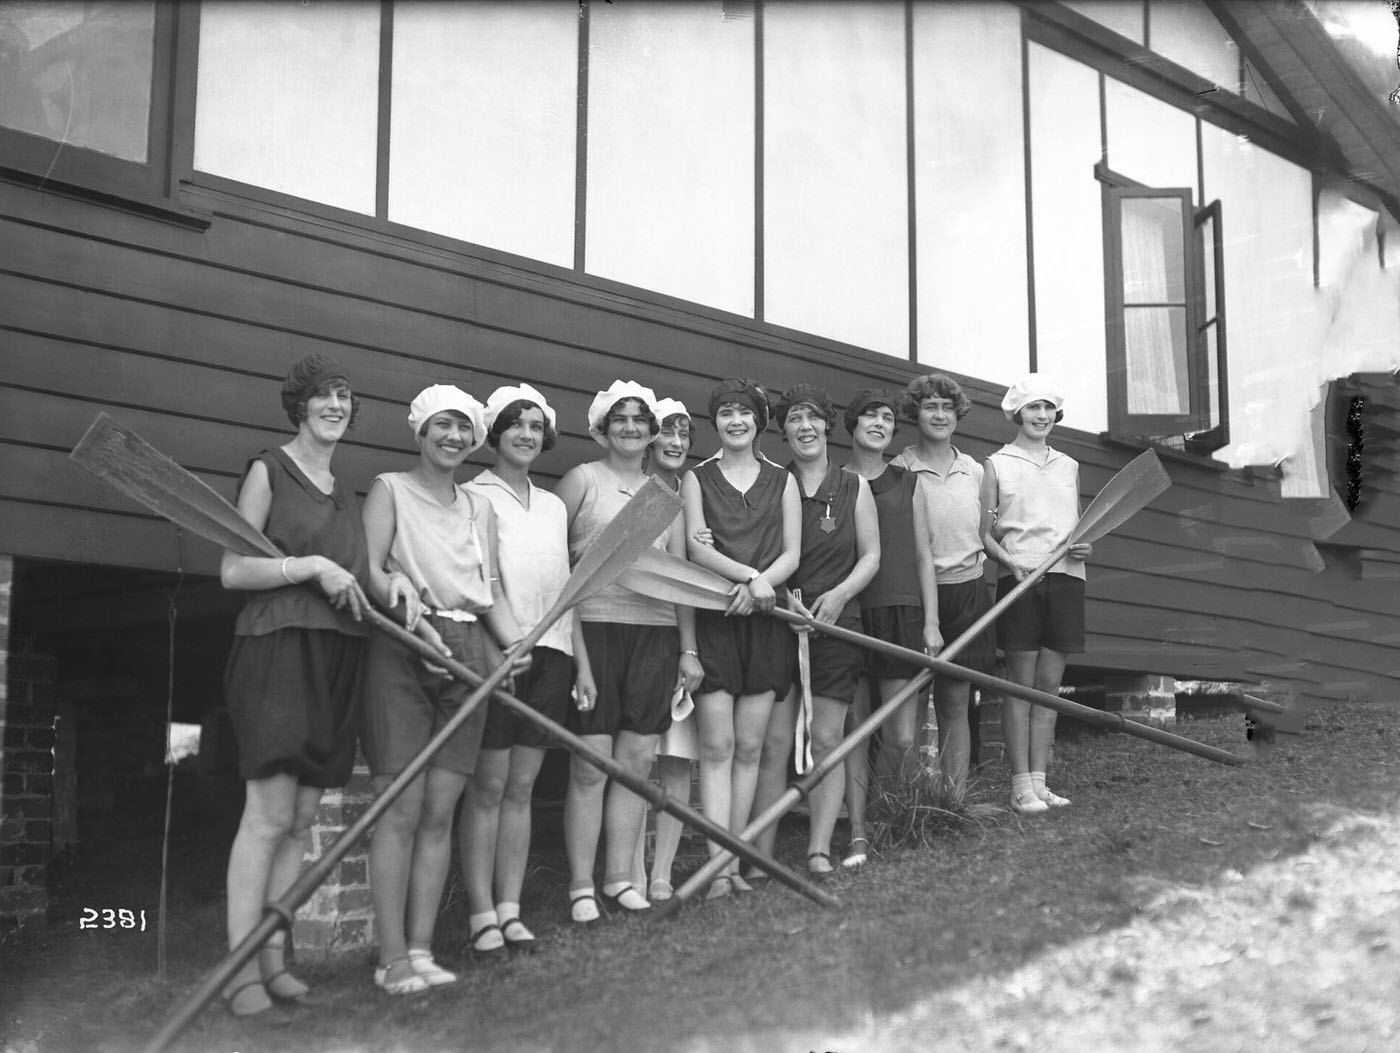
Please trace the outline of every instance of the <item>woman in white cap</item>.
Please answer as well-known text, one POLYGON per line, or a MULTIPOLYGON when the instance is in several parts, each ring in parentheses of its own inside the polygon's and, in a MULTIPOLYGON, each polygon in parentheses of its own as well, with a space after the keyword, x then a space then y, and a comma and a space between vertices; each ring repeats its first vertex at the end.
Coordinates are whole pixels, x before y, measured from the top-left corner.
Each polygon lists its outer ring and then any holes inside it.
MULTIPOLYGON (((364 515, 373 599, 391 610, 404 602, 408 625, 443 652, 484 674, 495 667, 523 635, 501 591, 496 570, 496 522, 490 502, 455 482, 455 472, 484 439, 482 404, 453 385, 432 385, 413 399, 408 418, 420 455, 410 471, 380 474, 372 483, 365 502, 364 515)), ((485 720, 485 706, 469 717, 376 823, 368 857, 379 953, 375 982, 389 994, 408 994, 456 981, 456 976, 433 961, 431 942, 450 859, 453 811, 475 766, 485 720)), ((377 793, 382 792, 454 714, 472 689, 423 663, 414 652, 378 633, 371 640, 365 673, 364 743, 377 793)), ((518 671, 528 667, 528 654, 514 659, 518 671)))
MULTIPOLYGON (((670 699, 679 674, 688 690, 699 684, 702 673, 696 654, 692 609, 658 601, 613 584, 582 601, 577 607, 585 647, 575 653, 580 662, 577 705, 570 715, 570 729, 642 779, 648 775, 660 736, 671 724, 670 699)), ((603 459, 579 465, 564 476, 556 490, 568 513, 570 557, 576 563, 642 485, 649 485, 643 468, 647 450, 661 427, 654 411, 658 401, 650 388, 619 380, 596 395, 588 411, 588 431, 605 450, 603 459)), ((600 830, 606 825, 607 833, 602 901, 615 911, 637 914, 651 910, 650 903, 633 882, 634 848, 647 811, 643 799, 615 782, 604 797, 606 774, 576 756, 572 759, 565 809, 565 839, 570 868, 571 919, 585 925, 600 917, 593 875, 600 830)), ((685 557, 683 529, 677 522, 654 542, 679 557, 685 557)))
MULTIPOLYGON (((667 794, 683 803, 689 802, 692 764, 698 757, 698 741, 690 693, 678 685, 671 698, 672 723, 658 743, 654 774, 667 794)), ((661 427, 648 452, 648 473, 677 492, 691 447, 691 416, 683 401, 662 397, 654 408, 661 427)), ((672 868, 682 833, 682 822, 668 812, 657 811, 655 817, 655 841, 650 882, 647 886, 647 898, 653 903, 666 901, 674 894, 671 882, 672 868)), ((645 829, 639 831, 635 870, 638 881, 645 882, 644 847, 645 829)))
MULTIPOLYGON (((1001 565, 997 595, 1003 596, 1067 540, 1080 515, 1078 462, 1047 445, 1048 436, 1063 416, 1064 393, 1058 382, 1043 373, 1030 373, 1010 386, 1002 402, 1003 413, 1019 428, 1015 439, 988 457, 982 488, 983 538, 988 556, 1001 565)), ((1068 655, 1084 652, 1084 562, 1092 552, 1090 544, 1080 542, 1002 615, 996 632, 1012 681, 1052 694, 1058 693, 1068 655)), ((1012 781, 1011 807, 1020 814, 1034 814, 1071 803, 1045 787, 1046 768, 1051 755, 1057 713, 1010 697, 1004 701, 1003 726, 1012 781)))
MULTIPOLYGON (((531 803, 534 784, 551 737, 493 699, 489 704, 480 752, 461 813, 459 845, 475 952, 499 957, 508 950, 532 950, 535 936, 520 918, 520 902, 531 834, 531 803)), ((495 453, 494 464, 467 483, 467 491, 491 503, 498 525, 498 565, 503 593, 520 628, 534 627, 557 600, 570 576, 567 511, 559 498, 532 483, 529 472, 537 457, 553 447, 557 439, 555 411, 537 389, 525 383, 497 388, 486 401, 484 417, 487 444, 495 453)), ((573 683, 577 617, 571 612, 551 626, 531 652, 531 669, 515 679, 514 694, 560 725, 566 722, 573 683)))
MULTIPOLYGON (((798 486, 793 476, 757 453, 758 440, 769 420, 768 396, 761 386, 747 378, 727 378, 714 388, 708 400, 708 413, 719 438, 721 451, 686 475, 682 481, 691 559, 733 582, 733 600, 726 612, 697 610, 696 627, 704 678, 696 696, 700 754, 699 789, 705 816, 738 834, 747 825, 752 811, 765 730, 776 698, 787 696, 797 644, 791 631, 768 614, 776 604, 776 592, 796 569, 800 553, 801 517, 798 486)), ((712 883, 707 895, 713 898, 751 890, 736 861, 712 883)))
MULTIPOLYGON (((364 534, 356 497, 331 474, 331 455, 360 410, 342 366, 325 355, 300 359, 288 373, 281 392, 282 405, 297 434, 281 447, 260 453, 247 467, 238 495, 239 513, 289 555, 282 559, 223 553, 220 577, 225 588, 247 592, 223 681, 246 791, 242 817, 229 859, 227 909, 229 945, 235 948, 263 918, 266 902, 281 897, 299 873, 310 826, 324 788, 342 786, 349 780, 354 758, 365 628, 361 623, 368 577, 364 534)), ((285 968, 285 934, 279 933, 232 979, 226 995, 231 1012, 247 1017, 273 1010, 273 1001, 302 1002, 310 989, 285 968)))

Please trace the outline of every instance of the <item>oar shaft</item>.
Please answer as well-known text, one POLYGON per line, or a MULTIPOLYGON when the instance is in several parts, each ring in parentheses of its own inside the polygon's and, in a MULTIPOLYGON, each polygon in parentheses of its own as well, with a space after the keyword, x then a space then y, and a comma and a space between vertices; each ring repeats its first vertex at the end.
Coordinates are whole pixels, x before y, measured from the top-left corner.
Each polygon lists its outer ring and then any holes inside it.
POLYGON ((855 644, 1003 694, 1022 699, 1090 723, 1152 741, 1223 764, 1237 766, 1245 763, 1234 754, 1179 736, 1128 720, 1120 715, 1098 710, 1037 690, 910 649, 891 644, 839 626, 826 624, 785 609, 774 608, 774 616, 793 624, 809 626, 815 630, 855 644))

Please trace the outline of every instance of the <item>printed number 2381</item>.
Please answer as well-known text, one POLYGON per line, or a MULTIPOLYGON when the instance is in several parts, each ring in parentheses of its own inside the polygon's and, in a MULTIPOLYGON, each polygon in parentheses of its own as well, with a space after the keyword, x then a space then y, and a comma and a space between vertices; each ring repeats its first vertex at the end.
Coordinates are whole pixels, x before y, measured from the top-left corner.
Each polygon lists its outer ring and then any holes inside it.
POLYGON ((109 908, 100 910, 89 907, 82 910, 79 925, 80 929, 122 929, 146 931, 146 910, 134 911, 127 909, 113 909, 109 908))

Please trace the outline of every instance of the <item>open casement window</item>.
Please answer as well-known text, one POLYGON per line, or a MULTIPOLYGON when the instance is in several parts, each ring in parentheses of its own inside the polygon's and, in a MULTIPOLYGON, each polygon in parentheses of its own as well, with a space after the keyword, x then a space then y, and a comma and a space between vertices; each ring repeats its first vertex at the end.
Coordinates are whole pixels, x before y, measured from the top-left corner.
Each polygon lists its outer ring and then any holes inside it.
POLYGON ((1207 454, 1226 443, 1224 319, 1218 202, 1199 212, 1193 208, 1191 189, 1120 185, 1107 181, 1103 191, 1110 434, 1148 440, 1207 454))
POLYGON ((44 179, 112 192, 157 196, 164 194, 168 151, 170 65, 175 6, 153 0, 114 0, 110 2, 0 4, 0 167, 44 179))

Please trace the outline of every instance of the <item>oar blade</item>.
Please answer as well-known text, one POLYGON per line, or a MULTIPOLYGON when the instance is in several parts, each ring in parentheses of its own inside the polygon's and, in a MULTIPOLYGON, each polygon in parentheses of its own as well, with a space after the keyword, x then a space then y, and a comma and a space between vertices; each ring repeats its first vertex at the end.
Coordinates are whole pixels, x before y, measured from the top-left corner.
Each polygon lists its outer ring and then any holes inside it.
POLYGON ((1080 518, 1070 538, 1070 543, 1091 542, 1111 532, 1171 486, 1171 480, 1154 451, 1148 450, 1141 454, 1117 473, 1094 499, 1080 518))
POLYGON ((576 565, 556 606, 572 606, 610 584, 638 558, 679 514, 684 504, 679 495, 653 478, 649 478, 612 520, 576 565))
POLYGON ((617 579, 619 584, 633 591, 652 598, 701 609, 726 610, 731 600, 732 583, 710 571, 653 547, 643 551, 632 565, 617 579))
POLYGON ((71 460, 145 507, 184 528, 221 546, 244 555, 278 556, 282 554, 270 540, 252 527, 220 494, 107 414, 101 412, 70 454, 71 460))

